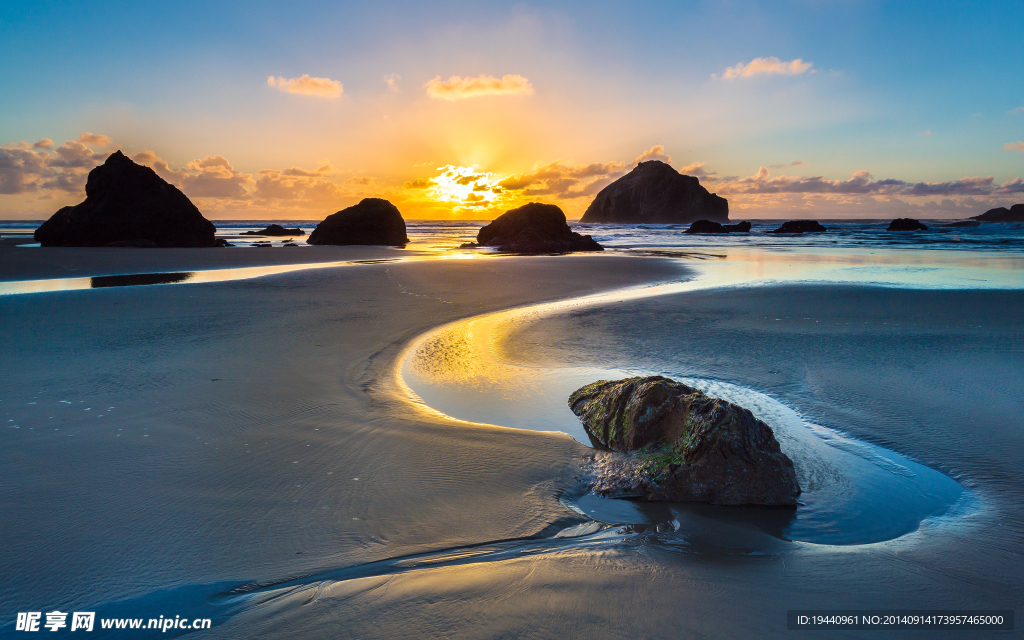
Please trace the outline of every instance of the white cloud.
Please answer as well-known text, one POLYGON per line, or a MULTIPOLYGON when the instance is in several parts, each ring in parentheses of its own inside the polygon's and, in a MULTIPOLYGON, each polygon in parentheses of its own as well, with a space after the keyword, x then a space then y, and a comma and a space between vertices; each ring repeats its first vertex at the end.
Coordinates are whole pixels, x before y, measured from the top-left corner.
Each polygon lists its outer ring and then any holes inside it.
POLYGON ((652 160, 658 160, 670 164, 672 160, 670 156, 665 153, 663 145, 655 145, 644 152, 634 160, 634 164, 638 164, 641 162, 652 160))
POLYGON ((722 77, 726 79, 746 78, 758 75, 799 75, 812 70, 813 63, 804 61, 799 58, 789 61, 781 61, 775 56, 766 58, 758 57, 747 63, 740 62, 736 66, 727 68, 722 77))
POLYGON ((276 77, 271 76, 267 78, 268 85, 284 92, 328 98, 336 98, 342 95, 343 87, 341 82, 327 78, 310 77, 307 73, 297 78, 288 79, 281 77, 276 77))
POLYGON ((452 76, 443 82, 439 75, 425 84, 428 95, 434 98, 443 99, 451 101, 489 95, 532 95, 534 90, 528 79, 520 75, 509 74, 499 79, 488 75, 482 75, 473 78, 456 76, 452 76))

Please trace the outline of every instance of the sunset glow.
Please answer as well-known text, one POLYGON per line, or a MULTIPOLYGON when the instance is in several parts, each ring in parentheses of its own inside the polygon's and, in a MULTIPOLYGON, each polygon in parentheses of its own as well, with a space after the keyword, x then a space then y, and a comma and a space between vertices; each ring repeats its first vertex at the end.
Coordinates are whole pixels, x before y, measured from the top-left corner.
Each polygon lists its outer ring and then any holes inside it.
POLYGON ((183 190, 209 218, 306 219, 321 217, 367 197, 388 198, 409 218, 485 217, 517 203, 535 200, 557 204, 572 218, 581 215, 596 193, 654 147, 746 217, 961 217, 1024 199, 1024 95, 1018 91, 1024 56, 1018 37, 995 29, 981 49, 962 37, 968 24, 1011 24, 1022 8, 974 7, 967 16, 952 8, 931 15, 926 25, 910 7, 888 5, 862 11, 841 2, 735 11, 714 4, 662 6, 638 14, 628 28, 595 9, 571 4, 439 10, 366 7, 355 13, 335 5, 265 6, 247 23, 213 12, 202 25, 184 20, 181 11, 146 5, 115 15, 84 3, 57 14, 28 11, 0 22, 5 50, 0 101, 0 218, 40 219, 81 200, 87 171, 118 148, 183 190), (96 41, 134 53, 116 63, 96 41))

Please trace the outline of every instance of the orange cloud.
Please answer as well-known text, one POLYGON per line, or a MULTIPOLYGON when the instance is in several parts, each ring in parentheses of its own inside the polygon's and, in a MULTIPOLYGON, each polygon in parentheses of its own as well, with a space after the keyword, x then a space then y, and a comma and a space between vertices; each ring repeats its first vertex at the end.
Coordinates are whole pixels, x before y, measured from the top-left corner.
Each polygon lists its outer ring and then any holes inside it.
POLYGON ((94 134, 87 132, 85 132, 79 135, 78 141, 85 145, 103 147, 108 147, 113 145, 113 141, 109 136, 98 134, 94 134))
POLYGON ((723 79, 730 79, 751 77, 757 75, 800 75, 812 69, 813 63, 805 62, 800 58, 785 62, 774 56, 766 58, 759 57, 746 64, 740 62, 736 66, 727 68, 723 75, 723 79))
POLYGON ((1005 150, 1009 150, 1024 151, 1024 141, 1019 141, 1014 143, 1007 143, 1003 146, 1005 150))
POLYGON ((341 82, 327 78, 310 77, 307 73, 300 77, 289 79, 271 76, 267 78, 268 86, 274 87, 284 92, 328 98, 336 98, 342 95, 343 87, 341 82))
POLYGON ((399 89, 398 83, 401 79, 401 75, 394 73, 388 74, 383 77, 384 81, 392 92, 400 92, 400 87, 399 89))
POLYGON ((532 95, 534 90, 528 79, 520 75, 513 75, 509 74, 499 79, 488 75, 481 75, 475 78, 452 76, 444 82, 439 75, 425 84, 427 92, 431 97, 451 101, 489 95, 532 95))

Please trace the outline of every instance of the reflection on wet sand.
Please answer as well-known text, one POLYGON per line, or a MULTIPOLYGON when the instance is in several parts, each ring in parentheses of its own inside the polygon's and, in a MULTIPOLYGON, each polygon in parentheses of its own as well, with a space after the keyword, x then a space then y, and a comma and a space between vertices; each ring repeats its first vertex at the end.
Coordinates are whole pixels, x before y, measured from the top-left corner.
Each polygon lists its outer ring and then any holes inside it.
MULTIPOLYGON (((846 255, 729 250, 726 259, 707 265, 695 279, 627 289, 488 314, 452 323, 427 333, 407 348, 396 375, 412 401, 423 408, 468 422, 567 433, 583 444, 589 441, 582 427, 566 406, 566 398, 574 389, 596 380, 667 373, 635 369, 626 361, 620 369, 586 366, 551 368, 523 364, 508 336, 523 323, 574 310, 691 291, 784 282, 844 282, 933 289, 1019 287, 1020 258, 946 254, 934 251, 846 255)), ((782 514, 777 510, 716 508, 692 505, 655 506, 596 498, 580 493, 564 502, 579 513, 606 523, 692 523, 699 532, 714 520, 716 529, 729 520, 782 539, 837 545, 864 544, 891 539, 916 530, 923 519, 970 510, 974 497, 948 476, 887 450, 804 420, 792 409, 758 391, 714 380, 686 379, 686 383, 748 408, 771 425, 786 453, 794 460, 804 493, 796 513, 782 514)))

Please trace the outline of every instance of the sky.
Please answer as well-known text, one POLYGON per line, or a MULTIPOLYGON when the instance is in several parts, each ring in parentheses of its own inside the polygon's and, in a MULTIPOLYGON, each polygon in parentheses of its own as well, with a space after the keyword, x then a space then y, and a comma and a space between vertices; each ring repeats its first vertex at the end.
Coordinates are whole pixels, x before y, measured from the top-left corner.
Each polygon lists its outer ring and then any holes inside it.
POLYGON ((321 219, 368 196, 388 198, 409 218, 486 220, 529 201, 554 202, 573 220, 581 215, 599 190, 646 159, 663 160, 730 200, 730 218, 845 217, 961 218, 1024 200, 1024 2, 937 3, 804 0, 791 2, 588 2, 500 3, 460 2, 127 2, 2 0, 0 15, 0 219, 41 219, 84 198, 87 173, 117 148, 182 189, 209 219, 321 219))

